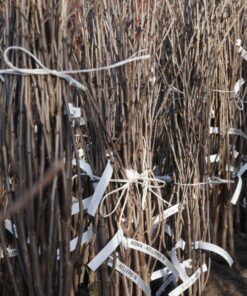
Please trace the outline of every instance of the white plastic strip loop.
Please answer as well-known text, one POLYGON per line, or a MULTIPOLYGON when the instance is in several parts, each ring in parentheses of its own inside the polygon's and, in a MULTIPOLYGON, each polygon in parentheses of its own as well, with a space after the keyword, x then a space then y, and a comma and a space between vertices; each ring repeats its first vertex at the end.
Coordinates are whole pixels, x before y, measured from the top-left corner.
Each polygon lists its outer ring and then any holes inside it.
MULTIPOLYGON (((116 259, 115 269, 122 274, 128 278, 136 284, 146 295, 151 296, 151 290, 149 286, 143 281, 139 275, 134 272, 134 271, 124 264, 118 259, 116 259)), ((108 260, 107 264, 112 267, 113 267, 113 260, 111 256, 108 260)))
POLYGON ((100 265, 111 255, 122 242, 123 238, 123 230, 120 228, 117 232, 113 237, 106 245, 88 264, 89 268, 93 271, 97 270, 100 265))
POLYGON ((233 263, 233 260, 229 254, 222 248, 214 244, 202 241, 195 241, 194 244, 194 249, 199 249, 213 252, 223 257, 228 263, 230 267, 233 263))
POLYGON ((241 192, 242 186, 242 176, 245 172, 247 169, 247 163, 245 163, 239 170, 236 175, 237 175, 238 179, 238 183, 232 198, 231 201, 231 203, 235 205, 237 202, 241 192))
POLYGON ((108 161, 108 162, 101 178, 96 188, 90 203, 87 211, 91 216, 95 216, 97 210, 102 198, 105 191, 111 179, 111 177, 113 173, 113 168, 110 161, 108 161))

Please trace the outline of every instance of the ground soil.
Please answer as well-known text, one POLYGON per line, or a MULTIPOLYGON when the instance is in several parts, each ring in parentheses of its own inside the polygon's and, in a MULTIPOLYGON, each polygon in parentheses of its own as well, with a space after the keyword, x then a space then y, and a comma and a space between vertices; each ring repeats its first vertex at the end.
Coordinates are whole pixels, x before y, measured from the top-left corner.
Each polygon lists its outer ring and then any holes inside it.
POLYGON ((224 262, 218 261, 214 256, 212 262, 212 267, 209 280, 205 290, 201 296, 247 296, 247 235, 240 235, 236 237, 236 254, 235 262, 231 268, 224 262))

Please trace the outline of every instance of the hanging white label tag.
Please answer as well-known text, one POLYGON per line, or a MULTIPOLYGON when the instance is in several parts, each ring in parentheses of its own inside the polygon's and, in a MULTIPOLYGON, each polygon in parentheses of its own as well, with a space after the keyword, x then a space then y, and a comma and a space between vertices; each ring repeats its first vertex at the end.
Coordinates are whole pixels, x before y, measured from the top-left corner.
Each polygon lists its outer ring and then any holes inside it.
POLYGON ((95 216, 96 212, 101 201, 104 193, 110 181, 111 177, 113 173, 113 168, 109 160, 108 162, 101 178, 96 188, 91 201, 88 208, 87 213, 91 215, 91 216, 95 216))
POLYGON ((245 163, 239 170, 237 173, 238 181, 238 183, 232 198, 231 201, 231 203, 235 205, 236 204, 241 192, 242 186, 242 178, 241 178, 243 174, 244 174, 247 169, 247 163, 245 163))
POLYGON ((4 221, 5 225, 5 229, 9 231, 9 232, 17 238, 18 238, 18 234, 17 232, 16 225, 11 222, 11 220, 7 219, 4 221))
POLYGON ((80 118, 81 116, 81 108, 79 107, 74 107, 72 103, 68 103, 69 110, 71 118, 80 118))
MULTIPOLYGON (((78 213, 80 209, 78 200, 75 197, 72 201, 71 214, 72 216, 78 213)), ((82 200, 83 209, 86 210, 87 210, 92 198, 92 196, 89 197, 82 200)))
POLYGON ((242 78, 241 78, 235 83, 234 88, 235 95, 236 93, 237 95, 240 91, 241 87, 245 84, 245 80, 242 78))
POLYGON ((88 264, 89 268, 93 271, 97 270, 100 265, 109 257, 122 242, 123 238, 123 230, 121 229, 119 229, 115 235, 113 237, 106 245, 88 264))
MULTIPOLYGON (((210 163, 219 162, 220 161, 220 157, 219 154, 213 154, 209 156, 209 161, 210 163)), ((208 161, 208 157, 205 158, 206 164, 208 161)))
MULTIPOLYGON (((128 278, 132 281, 147 295, 151 296, 151 291, 150 287, 148 287, 146 283, 142 280, 140 276, 134 272, 134 271, 124 264, 118 259, 116 259, 115 269, 122 274, 128 278)), ((108 260, 107 264, 112 267, 113 267, 113 259, 110 257, 108 260)))
MULTIPOLYGON (((181 295, 181 294, 195 283, 199 278, 201 274, 201 268, 198 268, 194 274, 185 282, 180 285, 167 295, 172 296, 177 296, 181 295)), ((203 272, 205 269, 206 268, 203 268, 203 272)))
POLYGON ((185 269, 180 263, 177 257, 175 248, 170 252, 170 256, 173 264, 179 275, 183 282, 186 282, 189 278, 189 277, 186 272, 185 269))
POLYGON ((209 133, 212 134, 219 134, 219 128, 217 127, 210 127, 209 129, 209 133))
POLYGON ((153 225, 158 223, 162 220, 164 220, 176 213, 180 210, 180 203, 177 204, 169 208, 163 212, 163 216, 161 218, 159 215, 154 218, 152 223, 153 225))
MULTIPOLYGON (((82 170, 91 178, 93 177, 93 173, 90 165, 85 161, 81 159, 79 159, 79 165, 81 170, 82 170)), ((73 159, 72 161, 72 165, 76 166, 76 159, 73 159)))
POLYGON ((223 257, 228 263, 230 267, 233 263, 233 260, 229 254, 222 248, 214 244, 209 243, 207 242, 199 241, 195 241, 194 245, 194 249, 200 249, 210 251, 215 253, 223 257))
POLYGON ((235 135, 243 137, 245 139, 247 139, 247 136, 242 130, 234 128, 229 128, 228 133, 230 135, 235 135))
MULTIPOLYGON (((162 277, 165 278, 172 274, 172 273, 166 266, 165 268, 154 271, 151 275, 151 281, 153 281, 162 277)), ((188 269, 192 268, 192 260, 190 259, 186 259, 188 260, 184 260, 181 264, 184 268, 188 269)))
POLYGON ((179 239, 181 240, 178 240, 175 246, 175 249, 179 248, 183 250, 185 249, 185 245, 186 245, 185 241, 183 239, 179 239))
MULTIPOLYGON (((7 248, 7 256, 9 257, 13 257, 17 256, 17 250, 14 248, 15 249, 7 248)), ((4 258, 4 254, 2 249, 1 251, 1 255, 0 258, 4 258)))
MULTIPOLYGON (((89 226, 87 231, 83 233, 81 240, 81 244, 79 245, 82 245, 89 241, 90 241, 91 238, 93 234, 93 229, 91 225, 89 226)), ((73 252, 75 249, 78 241, 78 237, 75 238, 70 241, 70 252, 73 252)), ((60 258, 60 251, 61 250, 57 249, 57 260, 61 259, 60 258)))
POLYGON ((136 240, 129 238, 124 238, 125 241, 126 239, 126 246, 129 248, 137 250, 147 254, 153 257, 169 268, 173 273, 176 277, 178 275, 176 270, 170 260, 160 252, 156 249, 146 244, 136 240))
POLYGON ((157 291, 156 294, 156 296, 158 296, 162 295, 163 292, 170 283, 175 281, 176 280, 173 275, 170 275, 163 283, 157 291))

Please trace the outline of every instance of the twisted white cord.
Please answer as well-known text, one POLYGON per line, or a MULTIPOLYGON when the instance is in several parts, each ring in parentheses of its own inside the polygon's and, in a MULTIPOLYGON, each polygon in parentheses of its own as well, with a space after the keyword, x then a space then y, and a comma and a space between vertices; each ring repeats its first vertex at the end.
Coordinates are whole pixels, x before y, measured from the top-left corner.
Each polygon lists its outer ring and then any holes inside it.
POLYGON ((111 65, 97 68, 86 69, 70 70, 61 70, 63 71, 53 70, 48 68, 40 62, 40 60, 36 57, 28 50, 22 47, 18 46, 9 46, 4 52, 4 62, 8 65, 9 69, 0 69, 0 77, 4 82, 4 80, 1 74, 16 75, 52 75, 66 80, 69 84, 74 86, 84 91, 86 90, 86 87, 77 80, 70 76, 69 74, 74 74, 94 72, 99 71, 112 69, 135 61, 149 59, 151 55, 147 55, 137 56, 137 55, 145 50, 142 50, 128 58, 122 61, 115 63, 111 65), (41 68, 32 69, 24 68, 15 67, 8 57, 8 53, 12 50, 18 50, 23 52, 35 60, 35 61, 41 68))

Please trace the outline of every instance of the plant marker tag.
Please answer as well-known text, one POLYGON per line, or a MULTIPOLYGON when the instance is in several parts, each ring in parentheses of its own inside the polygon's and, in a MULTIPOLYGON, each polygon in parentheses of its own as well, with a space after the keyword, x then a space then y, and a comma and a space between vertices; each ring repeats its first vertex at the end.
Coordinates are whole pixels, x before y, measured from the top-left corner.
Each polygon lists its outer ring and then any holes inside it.
POLYGON ((236 46, 240 47, 239 48, 238 52, 242 55, 240 56, 247 61, 247 54, 246 50, 242 47, 242 43, 241 39, 237 39, 236 42, 236 46))
POLYGON ((174 247, 170 253, 170 256, 173 264, 179 275, 183 282, 184 282, 188 281, 189 277, 186 272, 185 269, 180 263, 177 257, 176 253, 176 249, 174 247))
POLYGON ((18 234, 17 232, 16 225, 11 222, 11 220, 7 219, 6 218, 4 222, 5 224, 5 229, 7 230, 13 235, 17 238, 18 238, 18 234))
MULTIPOLYGON (((74 197, 73 197, 72 201, 71 214, 72 216, 78 213, 80 209, 78 200, 74 197)), ((92 196, 90 196, 82 200, 83 209, 86 210, 87 210, 92 198, 92 196)))
MULTIPOLYGON (((79 165, 81 170, 85 172, 86 172, 86 173, 92 180, 93 174, 93 173, 90 165, 85 161, 81 159, 79 159, 79 165)), ((72 165, 76 166, 76 159, 73 159, 72 161, 72 165)))
MULTIPOLYGON (((150 287, 148 287, 146 283, 142 280, 140 276, 134 272, 134 271, 124 264, 118 259, 116 259, 115 269, 122 274, 128 278, 136 284, 146 295, 151 296, 151 291, 150 287)), ((107 264, 112 267, 113 267, 113 260, 111 256, 108 260, 107 264)))
POLYGON ((93 271, 97 270, 100 265, 109 257, 122 242, 124 237, 123 230, 120 228, 117 232, 113 237, 106 245, 88 264, 89 268, 93 271))
POLYGON ((178 275, 178 274, 175 268, 170 260, 160 252, 156 249, 146 244, 136 240, 129 238, 124 238, 124 239, 126 242, 126 247, 129 248, 137 250, 149 255, 157 260, 166 266, 167 266, 170 271, 176 276, 178 275))
POLYGON ((229 254, 222 248, 218 246, 217 245, 202 241, 195 241, 194 245, 194 249, 200 249, 210 251, 215 253, 223 257, 228 263, 231 268, 232 263, 233 265, 233 260, 229 254))
MULTIPOLYGON (((82 245, 88 242, 91 238, 93 234, 93 229, 91 225, 87 228, 89 229, 83 233, 81 240, 81 245, 82 245)), ((70 252, 73 252, 75 249, 78 241, 78 237, 75 238, 70 241, 70 252)), ((61 259, 60 258, 60 251, 61 250, 57 249, 57 260, 61 259)))
POLYGON ((206 265, 203 265, 201 271, 201 268, 198 268, 194 274, 185 282, 180 285, 167 295, 172 296, 178 296, 180 295, 186 290, 190 287, 198 280, 200 276, 202 271, 204 272, 207 270, 206 265))
POLYGON ((219 127, 210 127, 209 132, 211 134, 219 134, 219 127))
POLYGON ((247 169, 247 163, 245 163, 239 170, 237 173, 238 181, 238 183, 232 198, 231 201, 231 203, 235 205, 236 204, 238 199, 241 192, 242 186, 242 175, 244 174, 247 169))
POLYGON ((157 291, 156 294, 156 296, 158 296, 162 295, 163 292, 170 283, 175 281, 175 279, 173 275, 170 275, 163 283, 157 291))
POLYGON ((91 215, 91 216, 95 216, 96 212, 101 201, 104 193, 110 181, 111 177, 113 173, 113 168, 110 161, 108 161, 108 162, 105 169, 92 197, 91 201, 88 207, 87 213, 91 215))
POLYGON ((233 135, 240 136, 247 140, 247 136, 242 130, 235 128, 229 128, 228 133, 228 135, 233 135))
POLYGON ((71 118, 80 118, 81 116, 81 108, 79 107, 74 107, 72 103, 68 103, 69 110, 71 118))
MULTIPOLYGON (((166 278, 173 273, 166 267, 155 271, 151 274, 151 281, 153 281, 162 277, 165 278, 166 278)), ((186 259, 188 260, 184 260, 181 264, 184 268, 188 269, 192 268, 192 259, 186 259)))
POLYGON ((175 247, 175 249, 179 248, 183 250, 185 249, 185 245, 186 245, 185 241, 183 239, 179 239, 176 244, 175 247))
MULTIPOLYGON (((17 251, 14 247, 13 249, 11 248, 7 248, 7 256, 9 257, 13 257, 17 256, 17 251)), ((2 250, 0 258, 4 258, 4 255, 3 250, 2 250)))
POLYGON ((237 94, 240 92, 241 87, 245 84, 245 80, 242 78, 241 78, 235 83, 234 88, 234 93, 237 94))
POLYGON ((179 211, 180 207, 180 203, 177 204, 167 209, 163 212, 163 217, 160 217, 159 215, 155 217, 152 224, 156 224, 160 222, 162 220, 164 220, 171 216, 179 211))

